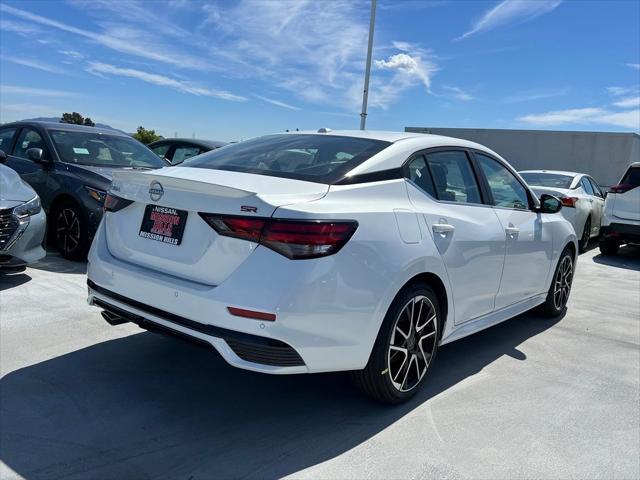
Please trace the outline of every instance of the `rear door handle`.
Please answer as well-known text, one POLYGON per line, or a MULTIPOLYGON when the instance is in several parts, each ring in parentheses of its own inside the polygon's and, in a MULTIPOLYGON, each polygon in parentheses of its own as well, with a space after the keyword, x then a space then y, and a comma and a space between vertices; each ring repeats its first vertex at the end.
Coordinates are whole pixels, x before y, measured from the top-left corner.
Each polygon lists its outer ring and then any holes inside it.
POLYGON ((454 231, 455 229, 456 228, 452 225, 444 223, 436 223, 438 224, 433 224, 432 228, 433 232, 443 235, 447 235, 446 234, 454 231))

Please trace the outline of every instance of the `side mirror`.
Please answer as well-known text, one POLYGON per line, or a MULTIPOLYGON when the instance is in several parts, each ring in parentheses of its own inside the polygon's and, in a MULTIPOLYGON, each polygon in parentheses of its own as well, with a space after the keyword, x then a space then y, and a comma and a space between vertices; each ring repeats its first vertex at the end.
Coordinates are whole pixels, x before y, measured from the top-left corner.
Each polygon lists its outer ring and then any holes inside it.
POLYGON ((7 158, 7 154, 2 150, 0 150, 0 164, 4 164, 6 162, 7 158))
POLYGON ((43 153, 44 155, 43 149, 39 148, 30 148, 26 151, 26 155, 28 159, 33 161, 36 162, 42 162, 43 158, 43 153))
POLYGON ((547 194, 543 194, 540 198, 540 204, 539 211, 542 213, 553 213, 551 214, 558 213, 562 208, 562 203, 559 198, 552 195, 547 194))

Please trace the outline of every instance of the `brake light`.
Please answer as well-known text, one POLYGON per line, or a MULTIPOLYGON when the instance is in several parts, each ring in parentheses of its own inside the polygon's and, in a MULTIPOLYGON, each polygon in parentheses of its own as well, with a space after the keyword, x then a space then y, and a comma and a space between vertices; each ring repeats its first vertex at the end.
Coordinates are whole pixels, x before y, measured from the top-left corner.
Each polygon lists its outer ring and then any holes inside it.
POLYGON ((639 185, 627 184, 619 184, 611 187, 609 191, 611 193, 625 193, 630 190, 637 187, 639 185))
POLYGON ((104 203, 103 208, 104 211, 116 212, 128 206, 133 203, 133 201, 122 198, 109 193, 107 193, 104 203))
POLYGON ((358 225, 356 221, 297 220, 265 218, 241 217, 200 213, 201 217, 220 235, 249 240, 263 245, 291 259, 304 259, 315 258, 330 255, 339 251, 353 235, 358 225))
POLYGON ((561 200, 563 207, 575 207, 576 203, 577 203, 578 199, 577 197, 562 197, 561 200))

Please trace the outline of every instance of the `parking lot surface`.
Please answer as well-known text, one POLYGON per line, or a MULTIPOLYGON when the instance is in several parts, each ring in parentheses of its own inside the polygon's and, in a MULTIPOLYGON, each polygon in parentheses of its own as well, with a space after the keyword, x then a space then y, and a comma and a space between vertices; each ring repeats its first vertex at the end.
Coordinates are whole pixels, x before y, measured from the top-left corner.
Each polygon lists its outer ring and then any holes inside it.
POLYGON ((602 257, 596 249, 581 255, 567 312, 563 318, 548 320, 532 312, 442 348, 426 385, 410 403, 395 407, 378 405, 352 390, 346 374, 267 376, 230 368, 217 354, 171 338, 145 332, 130 324, 112 328, 100 317, 99 310, 86 304, 86 264, 67 262, 52 253, 44 261, 22 272, 0 273, 0 478, 160 479, 263 478, 617 478, 640 478, 640 248, 624 247, 618 257, 602 257))

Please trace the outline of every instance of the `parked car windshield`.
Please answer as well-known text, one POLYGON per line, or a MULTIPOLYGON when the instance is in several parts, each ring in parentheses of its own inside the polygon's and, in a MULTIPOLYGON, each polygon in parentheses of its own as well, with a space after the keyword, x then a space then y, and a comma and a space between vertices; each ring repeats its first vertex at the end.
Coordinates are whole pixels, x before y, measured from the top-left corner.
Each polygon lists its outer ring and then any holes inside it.
POLYGON ((390 145, 391 143, 377 140, 341 136, 297 134, 283 134, 266 136, 226 146, 184 161, 183 166, 234 171, 297 179, 330 184, 340 179, 349 171, 390 145))
POLYGON ((523 172, 519 175, 531 186, 538 186, 568 189, 570 187, 574 177, 569 175, 539 172, 523 172))
POLYGON ((53 130, 50 134, 60 157, 64 162, 83 165, 107 167, 160 168, 166 165, 161 159, 143 145, 132 138, 118 135, 112 135, 95 132, 53 130))

